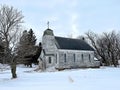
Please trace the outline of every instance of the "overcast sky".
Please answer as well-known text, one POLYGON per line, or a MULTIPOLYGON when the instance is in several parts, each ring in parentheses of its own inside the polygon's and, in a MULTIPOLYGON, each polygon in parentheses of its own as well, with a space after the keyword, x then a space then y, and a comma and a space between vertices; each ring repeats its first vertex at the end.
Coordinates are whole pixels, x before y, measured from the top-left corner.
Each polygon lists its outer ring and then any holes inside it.
POLYGON ((14 6, 14 8, 18 8, 18 10, 21 10, 24 16, 24 22, 25 20, 24 26, 28 29, 32 28, 37 36, 37 37, 39 40, 42 36, 44 30, 47 29, 47 21, 51 22, 50 23, 50 28, 55 32, 53 33, 57 36, 65 36, 65 37, 72 34, 74 38, 75 37, 79 35, 82 35, 89 30, 96 32, 96 33, 107 32, 114 30, 119 31, 120 29, 120 0, 0 0, 0 4, 6 4, 12 6, 14 6))

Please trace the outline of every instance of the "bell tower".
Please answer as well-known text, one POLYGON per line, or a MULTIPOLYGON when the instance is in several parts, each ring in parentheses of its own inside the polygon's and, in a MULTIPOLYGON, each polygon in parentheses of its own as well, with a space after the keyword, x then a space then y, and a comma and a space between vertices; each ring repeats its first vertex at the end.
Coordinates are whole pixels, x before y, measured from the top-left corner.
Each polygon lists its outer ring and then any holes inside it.
POLYGON ((54 45, 55 41, 54 43, 55 40, 53 30, 52 31, 49 27, 49 22, 47 22, 47 29, 44 31, 42 39, 42 46, 44 50, 46 50, 50 51, 54 50, 54 45))
POLYGON ((53 30, 52 31, 49 27, 49 21, 47 24, 47 29, 44 31, 42 39, 42 45, 43 55, 43 59, 46 63, 46 67, 54 66, 56 63, 55 64, 56 58, 55 57, 57 48, 55 43, 55 39, 54 35, 53 30))

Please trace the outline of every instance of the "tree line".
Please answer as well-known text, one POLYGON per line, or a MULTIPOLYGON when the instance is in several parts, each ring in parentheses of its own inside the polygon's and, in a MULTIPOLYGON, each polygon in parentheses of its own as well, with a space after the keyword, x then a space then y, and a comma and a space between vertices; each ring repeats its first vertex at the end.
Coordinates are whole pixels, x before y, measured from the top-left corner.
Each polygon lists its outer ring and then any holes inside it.
POLYGON ((104 32, 100 35, 101 34, 97 34, 91 31, 90 31, 86 33, 88 39, 90 40, 91 44, 95 50, 95 56, 98 57, 96 58, 100 60, 101 65, 108 66, 112 66, 117 67, 119 65, 120 55, 120 34, 118 31, 117 33, 114 31, 112 31, 108 33, 109 32, 104 32))

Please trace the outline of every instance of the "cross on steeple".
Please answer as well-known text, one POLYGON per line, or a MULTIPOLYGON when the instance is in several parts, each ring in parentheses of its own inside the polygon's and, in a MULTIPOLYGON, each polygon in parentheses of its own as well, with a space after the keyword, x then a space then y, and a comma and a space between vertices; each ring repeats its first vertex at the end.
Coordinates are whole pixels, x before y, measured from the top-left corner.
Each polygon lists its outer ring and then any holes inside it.
POLYGON ((47 22, 48 28, 49 30, 49 21, 47 22))

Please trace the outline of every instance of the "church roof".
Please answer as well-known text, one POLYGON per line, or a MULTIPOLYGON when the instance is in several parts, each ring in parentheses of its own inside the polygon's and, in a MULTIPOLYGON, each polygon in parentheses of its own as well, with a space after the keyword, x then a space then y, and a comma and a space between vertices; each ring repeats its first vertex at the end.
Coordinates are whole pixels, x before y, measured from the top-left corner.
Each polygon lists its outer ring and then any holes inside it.
POLYGON ((56 41, 56 46, 57 44, 58 49, 62 49, 75 50, 85 50, 94 51, 94 49, 87 43, 83 40, 79 39, 75 39, 60 37, 55 37, 56 41))

